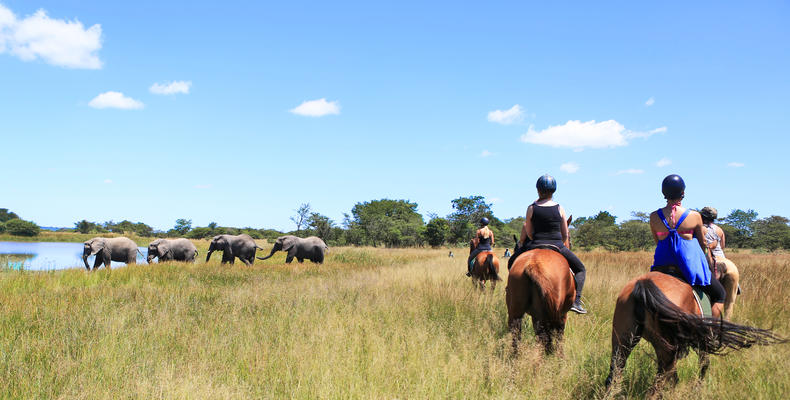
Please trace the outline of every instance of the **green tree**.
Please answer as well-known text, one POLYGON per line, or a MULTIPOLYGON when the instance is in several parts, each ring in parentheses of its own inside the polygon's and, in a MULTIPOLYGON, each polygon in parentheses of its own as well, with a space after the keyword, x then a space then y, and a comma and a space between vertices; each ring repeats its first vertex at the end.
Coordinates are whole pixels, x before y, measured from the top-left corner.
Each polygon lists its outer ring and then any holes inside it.
POLYGON ((173 231, 179 235, 183 236, 184 235, 191 230, 192 219, 189 220, 181 218, 182 219, 177 219, 175 222, 175 227, 174 225, 173 231))
POLYGON ((616 217, 605 211, 601 211, 594 216, 586 218, 581 217, 572 222, 573 229, 571 233, 572 239, 572 245, 586 248, 601 247, 611 250, 616 249, 617 233, 616 217))
POLYGON ((790 247, 790 225, 788 225, 789 220, 784 217, 774 215, 766 218, 755 221, 752 226, 753 230, 753 235, 752 242, 755 247, 760 248, 764 248, 773 251, 782 248, 786 248, 790 247))
POLYGON ((0 233, 4 233, 6 231, 5 224, 4 222, 0 222, 0 233))
POLYGON ((12 235, 19 236, 29 236, 27 237, 36 236, 39 234, 40 230, 39 226, 32 222, 19 219, 12 219, 4 223, 5 227, 8 233, 12 235))
POLYGON ((439 217, 433 217, 427 224, 425 228, 424 235, 427 243, 431 246, 435 248, 443 245, 450 231, 450 226, 447 219, 439 217))
POLYGON ((491 203, 487 203, 483 196, 476 195, 467 197, 460 197, 451 201, 454 210, 447 218, 450 225, 450 232, 449 241, 456 244, 461 243, 465 243, 472 238, 480 220, 484 217, 490 218, 490 226, 494 232, 496 240, 498 231, 504 224, 499 220, 495 218, 491 209, 491 203))
POLYGON ((737 247, 741 248, 753 246, 751 242, 753 230, 753 226, 757 218, 758 214, 753 210, 744 211, 739 209, 735 209, 726 217, 722 221, 720 225, 725 232, 727 239, 727 245, 731 247, 737 247))
POLYGON ((621 223, 617 228, 615 234, 615 241, 614 246, 616 250, 625 251, 633 251, 647 249, 651 248, 654 244, 653 239, 649 224, 650 223, 644 222, 640 219, 634 219, 621 223))
POLYGON ((184 235, 186 238, 195 239, 201 239, 211 237, 213 236, 211 228, 207 227, 196 227, 188 232, 184 235))
POLYGON ((13 219, 21 219, 18 215, 13 212, 8 212, 10 211, 6 208, 0 208, 0 222, 6 222, 13 219))
POLYGON ((416 211, 418 204, 403 200, 381 199, 363 203, 357 203, 352 209, 352 218, 347 217, 345 224, 349 227, 350 233, 348 237, 351 243, 357 241, 361 243, 375 246, 382 245, 389 247, 413 246, 422 243, 422 232, 424 228, 422 216, 416 211))
POLYGON ((324 240, 325 242, 330 240, 333 227, 334 227, 334 221, 327 217, 318 213, 314 212, 307 218, 307 227, 311 229, 314 235, 324 240))

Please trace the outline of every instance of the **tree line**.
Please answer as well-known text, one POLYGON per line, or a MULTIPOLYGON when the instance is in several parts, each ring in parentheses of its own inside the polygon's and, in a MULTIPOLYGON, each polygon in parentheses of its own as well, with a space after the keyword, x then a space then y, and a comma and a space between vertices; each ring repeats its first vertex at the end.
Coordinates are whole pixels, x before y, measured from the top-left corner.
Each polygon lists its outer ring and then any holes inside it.
MULTIPOLYGON (((473 235, 482 216, 488 218, 498 246, 513 248, 515 237, 519 237, 524 220, 523 216, 502 220, 493 215, 490 203, 482 196, 458 197, 451 201, 452 212, 445 216, 429 214, 427 219, 417 211, 418 204, 407 200, 381 199, 358 203, 338 222, 313 210, 309 203, 301 204, 290 218, 296 229, 288 232, 270 229, 222 227, 213 222, 204 227, 193 227, 190 219, 177 219, 172 229, 159 231, 144 223, 128 221, 99 223, 83 220, 76 222, 70 231, 85 233, 105 233, 134 234, 147 237, 184 237, 192 239, 208 238, 220 234, 236 234, 245 233, 256 239, 273 239, 284 234, 291 234, 302 237, 318 236, 331 246, 354 245, 358 246, 419 247, 465 246, 473 235)), ((601 211, 594 216, 576 218, 570 225, 572 244, 575 248, 591 249, 600 248, 611 251, 650 250, 654 245, 648 222, 649 214, 644 212, 633 212, 630 218, 621 222, 607 211, 601 211)), ((757 248, 769 250, 790 249, 790 219, 780 216, 759 217, 756 211, 736 209, 717 222, 726 233, 728 247, 743 248, 757 248)), ((18 215, 5 209, 0 209, 0 233, 24 236, 35 236, 41 231, 35 223, 21 219, 18 215)))

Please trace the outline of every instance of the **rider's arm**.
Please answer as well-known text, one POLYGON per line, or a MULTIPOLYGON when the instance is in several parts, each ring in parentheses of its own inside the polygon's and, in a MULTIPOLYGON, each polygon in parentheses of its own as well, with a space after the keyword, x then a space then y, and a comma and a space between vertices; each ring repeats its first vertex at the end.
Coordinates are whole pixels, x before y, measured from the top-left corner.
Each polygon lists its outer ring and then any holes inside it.
POLYGON ((489 229, 491 240, 491 246, 493 247, 495 242, 494 233, 489 227, 489 229))
POLYGON ((724 231, 720 227, 716 226, 716 228, 718 235, 720 239, 720 244, 722 249, 724 249, 726 240, 725 239, 725 235, 724 231))
POLYGON ((657 220, 660 221, 660 220, 656 212, 652 212, 650 216, 650 223, 651 233, 654 240, 655 244, 658 244, 659 239, 657 233, 657 231, 655 227, 656 223, 661 224, 661 222, 656 222, 657 220))
POLYGON ((523 245, 527 240, 531 240, 534 229, 532 225, 531 220, 533 213, 533 209, 531 204, 527 210, 526 217, 525 221, 523 225, 520 239, 520 243, 523 245))
POLYGON ((560 229, 563 243, 566 248, 570 248, 569 237, 569 229, 564 208, 560 205, 559 209, 561 216, 562 221, 560 229))
POLYGON ((697 212, 693 212, 689 215, 694 218, 696 223, 694 229, 694 235, 697 239, 700 245, 704 252, 709 266, 712 269, 714 265, 713 260, 711 253, 708 249, 705 242, 705 228, 702 222, 701 216, 697 212))

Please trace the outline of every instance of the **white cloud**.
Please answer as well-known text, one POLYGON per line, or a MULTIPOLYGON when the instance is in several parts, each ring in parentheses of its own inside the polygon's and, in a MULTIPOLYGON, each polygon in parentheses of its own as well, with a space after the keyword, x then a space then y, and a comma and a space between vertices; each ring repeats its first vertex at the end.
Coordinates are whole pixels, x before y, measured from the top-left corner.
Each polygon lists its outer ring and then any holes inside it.
POLYGON ((628 130, 621 124, 614 120, 598 122, 593 120, 585 122, 570 120, 563 125, 552 126, 540 131, 535 131, 531 125, 528 132, 521 136, 522 142, 546 145, 554 147, 567 147, 575 149, 592 148, 605 148, 618 147, 627 145, 629 140, 635 138, 646 138, 657 133, 663 133, 667 131, 667 127, 662 127, 646 132, 640 132, 628 130))
POLYGON ((329 102, 324 98, 310 101, 304 101, 303 103, 289 111, 294 114, 303 116, 318 117, 329 115, 336 115, 340 113, 340 104, 336 101, 329 102))
POLYGON ((154 94, 167 95, 177 94, 180 93, 184 94, 188 94, 192 85, 192 81, 173 81, 171 82, 167 82, 162 84, 158 83, 154 83, 149 89, 150 92, 154 94))
POLYGON ((89 106, 99 109, 113 108, 129 110, 134 109, 140 109, 144 107, 143 103, 137 100, 124 96, 122 92, 109 91, 100 94, 89 102, 89 106))
POLYGON ((481 154, 480 153, 480 157, 488 157, 494 154, 487 150, 483 150, 481 154))
POLYGON ((105 179, 103 182, 106 184, 110 184, 114 182, 110 179, 105 179))
POLYGON ((571 174, 576 172, 579 170, 580 166, 576 163, 572 162, 567 162, 569 163, 564 163, 560 166, 560 170, 571 174))
POLYGON ((45 62, 52 65, 69 68, 92 69, 100 69, 103 65, 97 54, 101 48, 102 30, 100 25, 96 24, 87 29, 77 20, 67 20, 53 19, 48 16, 45 10, 39 10, 27 17, 20 19, 8 8, 0 4, 0 53, 8 52, 24 61, 32 61, 40 58, 45 62))
POLYGON ((650 97, 645 103, 645 106, 648 107, 652 106, 655 102, 655 101, 654 97, 650 97))
POLYGON ((737 168, 744 167, 745 165, 744 163, 738 162, 730 162, 726 165, 729 167, 733 167, 737 168))
POLYGON ((629 174, 640 174, 644 173, 644 170, 640 169, 624 169, 626 170, 621 170, 617 172, 616 171, 616 175, 629 174))
POLYGON ((523 120, 524 110, 520 105, 517 104, 507 110, 498 110, 490 111, 487 116, 487 119, 489 122, 493 122, 505 125, 512 124, 523 120))
POLYGON ((664 167, 669 165, 673 162, 669 159, 667 158, 663 158, 656 162, 656 166, 659 167, 664 167))

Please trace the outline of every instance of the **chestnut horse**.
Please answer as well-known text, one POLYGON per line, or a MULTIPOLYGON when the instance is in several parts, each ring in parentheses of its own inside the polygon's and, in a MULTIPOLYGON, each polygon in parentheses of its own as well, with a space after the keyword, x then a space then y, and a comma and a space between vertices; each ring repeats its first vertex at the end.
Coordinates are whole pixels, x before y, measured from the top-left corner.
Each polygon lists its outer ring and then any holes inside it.
MULTIPOLYGON (((486 281, 490 280, 492 284, 492 290, 495 289, 497 281, 501 280, 498 274, 499 272, 499 260, 492 251, 482 251, 475 256, 474 263, 472 267, 471 274, 472 278, 478 281, 481 291, 485 288, 486 281)), ((476 238, 470 241, 470 252, 476 248, 479 240, 476 238)))
POLYGON ((568 312, 572 305, 576 294, 574 280, 567 261, 559 252, 548 249, 539 248, 520 254, 510 269, 506 291, 506 302, 508 310, 508 324, 513 336, 513 349, 517 353, 522 327, 522 318, 526 312, 532 317, 532 324, 538 340, 544 347, 546 355, 553 353, 563 336, 568 312))
POLYGON ((688 354, 688 349, 693 349, 698 353, 700 362, 700 379, 704 378, 709 364, 708 354, 722 354, 729 349, 735 350, 758 345, 767 345, 787 342, 769 330, 736 324, 719 319, 702 317, 690 285, 674 276, 658 272, 649 272, 629 282, 623 289, 618 297, 613 319, 611 364, 609 375, 605 381, 608 388, 624 369, 629 354, 642 337, 652 344, 657 355, 658 371, 651 393, 656 394, 665 383, 677 384, 676 361, 688 354))

